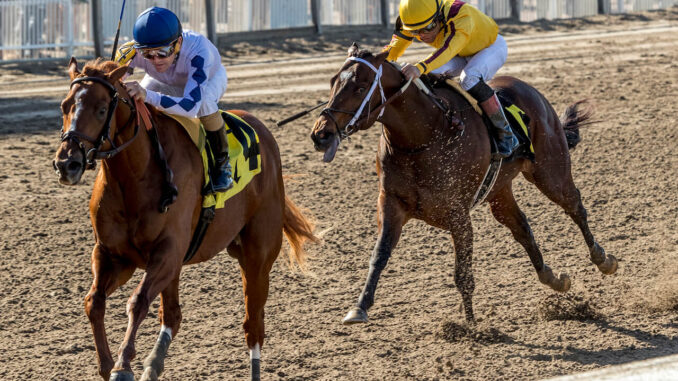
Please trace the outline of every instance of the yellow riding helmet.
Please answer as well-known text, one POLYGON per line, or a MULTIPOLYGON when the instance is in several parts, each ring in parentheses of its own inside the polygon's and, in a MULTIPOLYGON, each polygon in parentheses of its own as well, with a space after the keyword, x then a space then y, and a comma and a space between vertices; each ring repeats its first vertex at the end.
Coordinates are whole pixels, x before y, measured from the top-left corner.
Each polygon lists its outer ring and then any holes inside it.
POLYGON ((423 28, 435 20, 436 16, 439 14, 441 7, 440 0, 401 0, 399 7, 399 14, 405 30, 415 30, 423 28))

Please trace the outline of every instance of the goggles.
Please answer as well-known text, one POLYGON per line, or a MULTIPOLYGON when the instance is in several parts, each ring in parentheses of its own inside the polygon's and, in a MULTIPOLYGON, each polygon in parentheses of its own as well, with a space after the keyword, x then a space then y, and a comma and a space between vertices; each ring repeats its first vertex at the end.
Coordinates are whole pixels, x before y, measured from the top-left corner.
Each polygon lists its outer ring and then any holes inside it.
POLYGON ((432 21, 432 22, 423 28, 411 31, 411 33, 415 35, 419 35, 431 32, 431 31, 437 27, 437 23, 436 21, 432 21))
POLYGON ((157 57, 162 59, 168 57, 174 53, 176 44, 176 39, 168 46, 157 48, 140 49, 140 52, 145 59, 152 60, 157 57))

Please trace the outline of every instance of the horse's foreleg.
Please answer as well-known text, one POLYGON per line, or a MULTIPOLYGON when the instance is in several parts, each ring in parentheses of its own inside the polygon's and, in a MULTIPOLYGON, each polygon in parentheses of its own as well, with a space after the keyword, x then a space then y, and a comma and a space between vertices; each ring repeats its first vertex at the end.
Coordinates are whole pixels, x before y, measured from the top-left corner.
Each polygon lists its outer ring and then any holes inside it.
POLYGON ((123 284, 130 278, 134 271, 134 267, 130 265, 124 265, 118 262, 112 261, 109 256, 105 255, 97 244, 94 249, 92 255, 92 262, 93 282, 90 290, 84 300, 85 312, 89 319, 92 327, 95 344, 99 366, 99 374, 104 380, 108 380, 112 368, 114 363, 108 344, 104 321, 106 302, 106 298, 119 286, 123 284))
POLYGON ((537 272, 540 282, 549 286, 556 291, 565 292, 569 290, 571 283, 569 276, 561 273, 557 278, 548 266, 544 264, 542 254, 534 238, 532 231, 525 215, 519 208, 512 193, 510 184, 497 192, 490 201, 491 211, 496 220, 508 228, 509 228, 515 240, 525 248, 534 267, 537 272))
POLYGON ((455 283, 461 295, 466 318, 467 322, 471 323, 475 322, 472 304, 472 295, 475 287, 472 266, 473 242, 473 230, 470 217, 467 211, 453 214, 454 219, 451 223, 451 232, 455 250, 455 283))
POLYGON ((164 241, 150 254, 150 259, 142 280, 129 299, 127 305, 127 311, 129 319, 126 334, 120 348, 119 358, 115 363, 111 380, 133 380, 133 373, 131 367, 131 362, 136 355, 135 346, 135 339, 139 326, 148 313, 149 306, 159 293, 167 287, 179 274, 181 266, 181 254, 173 252, 174 244, 164 241))
POLYGON ((406 216, 399 204, 399 201, 386 195, 382 192, 379 197, 378 206, 378 214, 379 234, 370 260, 368 275, 363 290, 360 295, 356 306, 349 311, 342 321, 343 324, 367 323, 368 319, 367 311, 374 303, 375 294, 379 278, 381 273, 386 266, 391 254, 399 239, 402 231, 402 227, 406 221, 406 216))
POLYGON ((161 294, 161 304, 159 312, 159 316, 162 326, 159 336, 153 349, 144 362, 144 372, 140 381, 156 381, 164 369, 164 360, 171 342, 178 332, 182 316, 179 301, 179 276, 177 276, 161 294))

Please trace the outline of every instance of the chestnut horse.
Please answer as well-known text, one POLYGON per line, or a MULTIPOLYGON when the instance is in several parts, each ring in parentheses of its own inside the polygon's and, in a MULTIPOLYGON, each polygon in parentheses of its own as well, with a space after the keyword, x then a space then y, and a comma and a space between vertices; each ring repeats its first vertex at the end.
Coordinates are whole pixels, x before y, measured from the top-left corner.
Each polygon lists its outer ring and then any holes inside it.
MULTIPOLYGON (((169 167, 173 170, 178 192, 175 203, 164 213, 159 210, 165 177, 148 133, 136 123, 136 109, 120 80, 128 69, 110 61, 88 62, 81 73, 73 57, 68 65, 72 87, 61 105, 63 116, 62 138, 54 163, 61 184, 70 185, 78 183, 85 170, 93 165, 93 159, 103 158, 94 184, 89 206, 95 241, 92 256, 93 285, 85 298, 85 311, 91 323, 99 364, 99 374, 106 380, 134 380, 131 363, 135 355, 135 336, 154 299, 161 294, 159 314, 162 326, 157 343, 145 362, 142 380, 155 380, 161 372, 170 341, 177 335, 182 318, 179 301, 179 282, 183 261, 201 212, 203 179, 203 162, 190 137, 175 120, 151 109, 169 167), (129 280, 137 267, 146 271, 127 303, 128 327, 115 364, 109 349, 104 324, 106 298, 129 280)), ((285 194, 279 150, 273 137, 261 121, 243 111, 233 111, 256 130, 259 137, 262 171, 240 192, 228 200, 224 208, 218 209, 200 247, 187 264, 193 264, 209 260, 224 248, 240 263, 245 303, 244 329, 247 345, 250 350, 252 379, 258 379, 260 372, 260 350, 264 340, 264 305, 268 295, 270 270, 281 249, 283 233, 291 244, 290 259, 303 267, 305 256, 303 245, 307 240, 315 240, 310 224, 285 194)))
MULTIPOLYGON (((403 225, 411 218, 420 219, 431 225, 451 232, 455 253, 455 283, 462 297, 466 320, 473 323, 472 293, 475 287, 472 269, 473 234, 470 211, 477 190, 490 163, 490 139, 482 118, 461 95, 451 89, 435 88, 437 95, 448 100, 455 117, 462 125, 452 126, 445 113, 423 92, 407 83, 397 67, 385 61, 388 51, 374 55, 353 45, 349 50, 349 56, 331 82, 331 95, 327 108, 322 111, 314 126, 311 137, 317 150, 325 152, 324 161, 329 162, 333 159, 341 139, 359 130, 367 129, 378 121, 384 124, 377 154, 377 171, 379 179, 378 218, 378 237, 371 259, 366 283, 355 307, 351 309, 343 320, 344 324, 368 322, 367 310, 373 305, 378 279, 400 237, 403 225)), ((566 292, 570 286, 569 276, 562 274, 557 278, 544 262, 527 220, 515 201, 512 191, 512 181, 520 173, 552 201, 561 206, 580 228, 590 251, 590 259, 604 275, 616 272, 617 262, 613 256, 606 255, 589 230, 586 213, 571 175, 568 145, 574 146, 579 140, 579 126, 591 115, 580 110, 581 101, 568 107, 565 119, 561 121, 547 100, 534 88, 516 78, 500 77, 490 82, 491 86, 509 95, 517 106, 526 112, 530 119, 529 128, 536 158, 534 162, 526 159, 516 159, 502 164, 497 180, 486 198, 496 219, 511 230, 514 237, 526 250, 541 282, 557 291, 566 292)))

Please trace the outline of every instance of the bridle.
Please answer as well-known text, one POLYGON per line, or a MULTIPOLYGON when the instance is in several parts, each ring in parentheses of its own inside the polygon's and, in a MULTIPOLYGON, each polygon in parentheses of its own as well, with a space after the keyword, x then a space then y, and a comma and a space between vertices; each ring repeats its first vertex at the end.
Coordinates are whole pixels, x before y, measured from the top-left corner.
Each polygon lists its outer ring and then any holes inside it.
POLYGON ((383 115, 386 105, 401 95, 408 87, 412 80, 408 80, 396 93, 387 99, 384 94, 383 87, 381 82, 382 72, 382 65, 377 68, 366 60, 358 57, 348 57, 345 62, 354 61, 365 64, 375 73, 375 77, 369 90, 363 99, 362 103, 356 111, 350 111, 327 107, 322 110, 320 115, 326 114, 335 124, 341 140, 348 137, 359 129, 356 125, 364 119, 371 119, 377 112, 376 121, 383 115), (334 112, 345 113, 353 116, 351 120, 341 129, 333 113, 334 112), (371 111, 369 105, 374 92, 378 86, 381 97, 381 103, 378 107, 371 111), (367 104, 367 113, 365 117, 362 116, 367 104))
POLYGON ((98 159, 108 159, 114 156, 123 150, 132 143, 138 134, 139 124, 135 124, 134 136, 129 140, 119 146, 115 146, 114 139, 111 135, 110 122, 120 100, 130 108, 131 112, 130 117, 122 128, 117 131, 118 134, 128 127, 136 117, 137 111, 132 102, 125 98, 120 98, 116 89, 113 85, 104 79, 97 77, 90 77, 87 76, 74 79, 71 83, 70 87, 80 82, 89 81, 100 84, 107 88, 111 99, 108 106, 108 110, 103 129, 96 139, 75 130, 75 123, 71 123, 70 129, 61 135, 61 142, 71 140, 77 144, 83 155, 83 167, 86 169, 94 169, 98 159), (105 151, 99 149, 107 139, 110 143, 112 149, 105 151), (87 150, 82 140, 86 141, 93 145, 93 148, 87 150))

